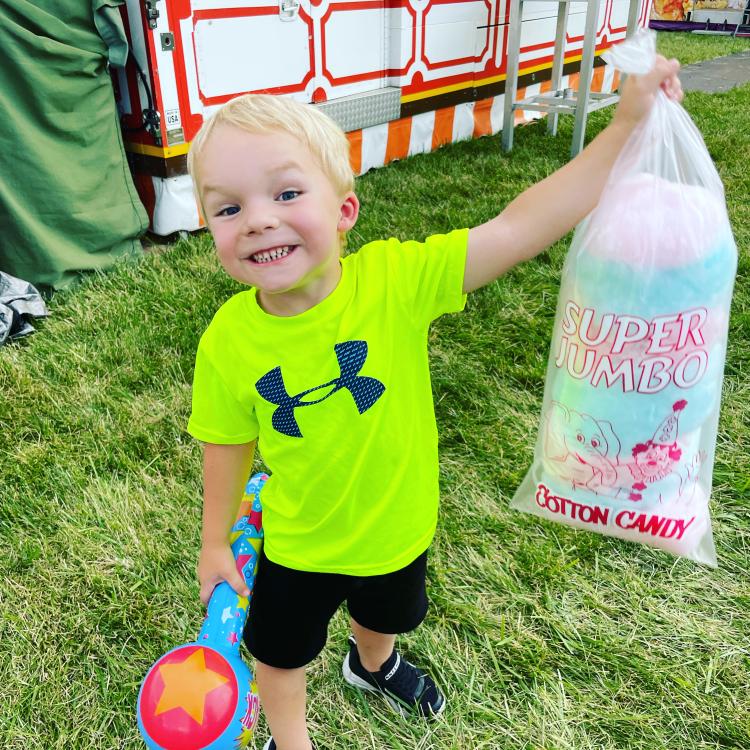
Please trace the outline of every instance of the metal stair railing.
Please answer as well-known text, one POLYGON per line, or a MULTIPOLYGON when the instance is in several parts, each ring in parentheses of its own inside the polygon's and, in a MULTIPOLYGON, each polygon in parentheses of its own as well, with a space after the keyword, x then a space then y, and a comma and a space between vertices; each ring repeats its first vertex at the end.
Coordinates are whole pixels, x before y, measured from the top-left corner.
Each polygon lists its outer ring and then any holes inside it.
MULTIPOLYGON (((540 0, 511 0, 508 45, 508 53, 502 137, 502 148, 507 153, 513 148, 514 110, 540 111, 548 114, 548 131, 552 136, 557 134, 558 118, 559 114, 575 114, 575 121, 570 157, 577 155, 583 147, 588 113, 615 103, 620 99, 616 93, 599 93, 590 91, 596 41, 596 29, 599 7, 605 0, 585 0, 587 5, 584 36, 578 90, 560 89, 563 71, 566 35, 570 2, 579 0, 558 0, 558 9, 550 92, 529 97, 516 102, 519 66, 521 29, 524 3, 540 0)), ((636 30, 640 0, 630 0, 627 29, 627 37, 636 30)))

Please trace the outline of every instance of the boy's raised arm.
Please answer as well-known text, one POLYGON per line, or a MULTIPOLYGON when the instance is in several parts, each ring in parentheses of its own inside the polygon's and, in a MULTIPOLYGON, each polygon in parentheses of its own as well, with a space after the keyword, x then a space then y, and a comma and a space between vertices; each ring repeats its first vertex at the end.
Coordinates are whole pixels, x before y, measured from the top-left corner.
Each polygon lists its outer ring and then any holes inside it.
POLYGON ((237 570, 229 539, 229 532, 235 520, 245 485, 250 474, 257 440, 246 444, 232 445, 204 444, 204 495, 201 551, 198 567, 201 600, 206 605, 215 586, 223 580, 227 581, 238 594, 247 595, 247 585, 237 570))
POLYGON ((657 56, 655 68, 645 76, 629 76, 623 88, 621 99, 612 122, 574 159, 554 173, 525 191, 515 199, 494 219, 470 230, 463 291, 470 292, 494 280, 518 263, 535 256, 566 234, 595 207, 617 156, 635 126, 649 110, 660 86, 671 99, 682 100, 682 91, 677 74, 680 63, 657 56))

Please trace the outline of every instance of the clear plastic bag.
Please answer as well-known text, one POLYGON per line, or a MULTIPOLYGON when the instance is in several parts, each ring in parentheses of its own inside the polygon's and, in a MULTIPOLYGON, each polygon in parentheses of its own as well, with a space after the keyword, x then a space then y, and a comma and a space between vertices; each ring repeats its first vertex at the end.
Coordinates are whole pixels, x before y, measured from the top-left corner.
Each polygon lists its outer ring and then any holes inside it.
MULTIPOLYGON (((512 501, 512 507, 569 525, 654 546, 713 566, 717 565, 708 506, 710 496, 731 297, 738 257, 726 210, 723 187, 702 138, 683 108, 660 92, 650 113, 632 134, 615 163, 597 207, 578 226, 563 269, 534 461, 512 501)), ((654 32, 642 32, 606 53, 609 61, 625 73, 644 74, 655 64, 654 32)))

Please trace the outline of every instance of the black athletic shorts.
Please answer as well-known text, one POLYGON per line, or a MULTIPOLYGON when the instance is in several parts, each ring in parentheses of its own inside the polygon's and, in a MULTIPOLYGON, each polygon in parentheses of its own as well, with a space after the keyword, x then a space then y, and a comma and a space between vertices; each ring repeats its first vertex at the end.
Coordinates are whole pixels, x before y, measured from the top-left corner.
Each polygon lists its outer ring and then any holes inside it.
POLYGON ((407 632, 416 628, 424 619, 428 607, 425 585, 427 551, 407 566, 392 573, 373 576, 359 576, 299 571, 271 562, 262 551, 244 633, 244 641, 252 655, 262 663, 278 668, 296 668, 306 665, 318 655, 326 643, 329 622, 342 602, 346 601, 350 615, 361 626, 377 632, 391 634, 407 632))

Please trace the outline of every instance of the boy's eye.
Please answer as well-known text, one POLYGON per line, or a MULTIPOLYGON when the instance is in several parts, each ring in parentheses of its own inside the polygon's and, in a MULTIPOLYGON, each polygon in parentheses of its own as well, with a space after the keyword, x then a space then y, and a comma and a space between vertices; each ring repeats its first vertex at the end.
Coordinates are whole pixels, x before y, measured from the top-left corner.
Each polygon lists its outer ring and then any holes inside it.
POLYGON ((282 201, 289 201, 295 198, 300 195, 300 191, 294 190, 285 190, 278 195, 277 200, 282 201))
POLYGON ((231 216, 235 214, 239 211, 239 206, 228 206, 218 211, 217 216, 231 216))

